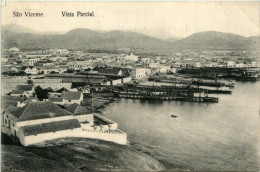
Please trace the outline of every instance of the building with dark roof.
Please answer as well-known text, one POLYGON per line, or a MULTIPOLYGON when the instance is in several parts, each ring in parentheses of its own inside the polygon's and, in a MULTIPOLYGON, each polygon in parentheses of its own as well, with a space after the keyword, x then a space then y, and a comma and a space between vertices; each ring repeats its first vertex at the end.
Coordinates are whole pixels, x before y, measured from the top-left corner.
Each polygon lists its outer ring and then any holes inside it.
POLYGON ((27 74, 38 74, 39 72, 39 71, 36 67, 32 66, 23 66, 20 68, 20 72, 25 72, 27 74))
MULTIPOLYGON (((27 104, 22 107, 17 107, 13 106, 2 111, 2 126, 1 128, 2 132, 12 137, 18 138, 20 142, 23 146, 27 146, 40 143, 45 141, 59 138, 70 137, 75 137, 92 138, 105 140, 115 142, 121 144, 126 144, 126 134, 120 130, 117 129, 117 124, 110 120, 100 115, 95 115, 89 110, 77 104, 73 104, 65 109, 62 108, 49 101, 43 102, 37 101, 39 102, 32 102, 27 104)), ((70 99, 75 97, 78 98, 78 96, 67 94, 66 98, 70 99)))
POLYGON ((49 99, 48 100, 56 104, 64 105, 68 105, 73 104, 75 103, 80 105, 82 103, 83 99, 83 93, 81 92, 75 92, 63 91, 60 96, 54 96, 56 95, 49 97, 49 99))
POLYGON ((84 123, 89 123, 89 125, 93 125, 94 120, 93 111, 91 108, 88 108, 88 109, 82 106, 75 103, 76 104, 73 104, 69 106, 64 110, 66 110, 72 113, 79 121, 79 122, 84 123))
POLYGON ((24 96, 28 97, 32 95, 34 93, 35 89, 33 85, 28 84, 25 84, 21 85, 17 85, 15 89, 16 90, 14 90, 9 94, 12 96, 24 96))
POLYGON ((101 84, 105 82, 106 81, 106 77, 101 75, 83 75, 67 74, 48 74, 44 76, 46 77, 44 78, 49 79, 62 79, 62 82, 69 83, 78 83, 95 84, 101 84))
POLYGON ((108 75, 112 75, 113 77, 113 75, 116 76, 122 76, 123 72, 121 69, 117 68, 107 68, 103 67, 105 68, 99 68, 97 72, 98 72, 98 74, 108 75))
POLYGON ((9 114, 12 116, 15 121, 24 121, 40 119, 57 117, 64 116, 72 115, 73 114, 61 108, 57 105, 56 105, 51 102, 46 102, 36 101, 38 102, 33 102, 29 103, 26 105, 11 112, 13 113, 9 114))
POLYGON ((49 133, 66 132, 81 128, 81 123, 88 124, 89 126, 93 125, 93 114, 88 111, 81 106, 77 107, 77 105, 69 106, 69 111, 58 106, 50 101, 44 102, 36 101, 38 102, 33 102, 29 103, 22 107, 18 107, 12 106, 12 108, 7 108, 3 111, 2 116, 2 127, 7 131, 9 135, 19 138, 21 143, 26 146, 27 145, 36 142, 33 140, 26 140, 26 136, 33 136, 36 140, 44 140, 44 139, 48 140, 50 138, 41 138, 42 135, 49 133))
POLYGON ((64 110, 66 110, 70 112, 75 115, 77 115, 90 114, 94 112, 90 109, 86 109, 86 108, 75 103, 69 106, 64 110))
POLYGON ((47 133, 55 132, 65 130, 71 130, 76 128, 80 128, 81 127, 79 121, 76 119, 68 119, 70 120, 56 121, 48 123, 37 124, 37 125, 24 126, 20 128, 21 131, 19 132, 23 132, 24 136, 36 135, 40 134, 47 133))

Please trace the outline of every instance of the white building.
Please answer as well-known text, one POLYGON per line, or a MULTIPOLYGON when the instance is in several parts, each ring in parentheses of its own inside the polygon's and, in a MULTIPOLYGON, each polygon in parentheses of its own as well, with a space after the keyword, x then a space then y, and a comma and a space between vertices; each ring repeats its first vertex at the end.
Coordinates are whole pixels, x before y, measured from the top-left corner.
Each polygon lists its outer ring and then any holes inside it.
POLYGON ((50 102, 37 102, 32 102, 27 104, 22 107, 14 107, 3 110, 1 120, 1 131, 9 136, 13 137, 18 138, 20 142, 23 146, 27 146, 43 142, 43 141, 57 139, 57 138, 74 137, 91 138, 104 140, 114 142, 120 144, 126 145, 127 141, 127 134, 116 128, 118 124, 100 115, 91 113, 87 110, 80 106, 74 104, 65 109, 63 109, 56 105, 50 102), (97 121, 98 124, 95 124, 94 121, 97 121))
POLYGON ((161 66, 161 64, 159 63, 149 63, 149 67, 152 68, 160 68, 161 66))
POLYGON ((239 63, 235 65, 236 67, 241 68, 246 66, 242 63, 239 63))
POLYGON ((27 66, 29 67, 26 66, 24 66, 19 70, 25 72, 27 74, 38 74, 39 72, 40 71, 36 68, 32 66, 27 66))
POLYGON ((51 57, 53 55, 51 54, 26 54, 26 56, 25 54, 26 58, 37 58, 44 59, 48 57, 51 57))
POLYGON ((131 77, 134 79, 139 79, 144 78, 146 74, 145 75, 146 69, 145 68, 141 68, 137 67, 137 68, 132 69, 130 75, 131 73, 131 77))
POLYGON ((83 99, 83 93, 81 92, 75 92, 63 91, 61 95, 62 96, 56 97, 58 96, 53 96, 48 99, 50 101, 56 104, 64 105, 65 104, 75 104, 75 103, 79 105, 82 103, 83 99))
POLYGON ((13 52, 19 52, 19 48, 13 47, 8 49, 10 50, 8 51, 13 52))
POLYGON ((64 55, 68 55, 69 54, 69 50, 65 49, 60 49, 56 50, 57 54, 64 55))
POLYGON ((151 61, 150 58, 143 58, 140 60, 146 63, 149 63, 151 61))
POLYGON ((170 71, 171 70, 171 66, 167 65, 163 65, 160 69, 160 73, 166 73, 170 71))
POLYGON ((33 85, 25 84, 27 85, 23 84, 25 85, 17 85, 15 89, 10 93, 10 96, 14 96, 18 97, 23 96, 29 97, 30 96, 34 93, 35 89, 33 85))
POLYGON ((201 63, 199 62, 195 62, 194 65, 194 67, 201 67, 201 63))
POLYGON ((125 60, 132 61, 138 61, 138 56, 136 56, 131 53, 130 55, 125 56, 125 60))
POLYGON ((87 61, 71 61, 73 62, 69 62, 67 63, 68 69, 75 70, 89 69, 88 68, 92 69, 93 67, 92 63, 91 63, 87 61))
POLYGON ((1 61, 4 63, 8 62, 8 58, 5 58, 3 56, 1 61))
POLYGON ((234 67, 235 66, 235 62, 233 61, 228 61, 227 63, 227 67, 234 67))
POLYGON ((62 92, 62 94, 64 101, 65 104, 73 104, 75 103, 80 105, 82 103, 83 99, 83 93, 81 92, 74 92, 64 91, 66 92, 62 92))
POLYGON ((27 60, 29 61, 29 65, 32 66, 34 66, 35 63, 39 61, 39 59, 38 58, 35 58, 27 60))
POLYGON ((67 59, 67 57, 62 57, 58 56, 56 57, 51 57, 50 60, 55 62, 58 61, 66 61, 67 59))

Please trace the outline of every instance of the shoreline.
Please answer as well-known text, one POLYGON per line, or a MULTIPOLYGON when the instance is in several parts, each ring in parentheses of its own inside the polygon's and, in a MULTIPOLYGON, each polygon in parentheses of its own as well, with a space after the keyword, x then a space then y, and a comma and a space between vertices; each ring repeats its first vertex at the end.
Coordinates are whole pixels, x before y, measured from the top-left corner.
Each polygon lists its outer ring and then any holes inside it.
POLYGON ((157 160, 146 154, 136 150, 128 145, 120 145, 110 142, 95 139, 77 138, 61 138, 47 141, 28 147, 24 147, 18 144, 1 144, 2 155, 1 167, 2 171, 39 171, 43 170, 52 171, 107 171, 163 171, 167 169, 157 160), (13 157, 18 157, 14 159, 13 157))
MULTIPOLYGON (((122 145, 102 140, 83 138, 63 138, 47 141, 27 147, 23 147, 18 143, 12 143, 12 141, 9 137, 2 134, 2 155, 1 169, 4 171, 33 171, 37 168, 37 171, 47 168, 47 171, 107 171, 105 170, 114 171, 163 171, 167 169, 158 160, 143 152, 136 149, 130 145, 131 141, 128 141, 128 145, 122 145), (19 157, 14 160, 13 157, 19 157), (32 164, 29 166, 25 164, 32 164)), ((95 98, 94 105, 95 112, 103 114, 102 113, 109 104, 117 101, 117 99, 100 98, 95 98)), ((90 105, 90 101, 86 101, 84 106, 85 106, 90 105)), ((88 106, 87 108, 91 110, 88 106)))

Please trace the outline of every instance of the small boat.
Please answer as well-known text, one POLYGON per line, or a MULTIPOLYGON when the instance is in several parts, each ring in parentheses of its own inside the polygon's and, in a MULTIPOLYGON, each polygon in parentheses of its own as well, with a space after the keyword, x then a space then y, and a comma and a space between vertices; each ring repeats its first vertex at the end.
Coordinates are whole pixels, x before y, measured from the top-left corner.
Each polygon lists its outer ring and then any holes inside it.
POLYGON ((171 115, 171 117, 175 118, 179 117, 175 115, 171 115))
POLYGON ((231 80, 229 83, 224 86, 234 88, 234 84, 235 85, 231 80))
POLYGON ((234 84, 228 84, 224 86, 229 87, 234 88, 234 84))

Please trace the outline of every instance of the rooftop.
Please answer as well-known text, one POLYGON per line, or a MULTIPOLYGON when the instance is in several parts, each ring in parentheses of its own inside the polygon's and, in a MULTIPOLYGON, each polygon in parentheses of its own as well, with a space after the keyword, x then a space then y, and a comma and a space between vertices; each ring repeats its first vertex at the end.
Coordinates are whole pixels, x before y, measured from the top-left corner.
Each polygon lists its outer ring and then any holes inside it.
POLYGON ((63 102, 63 98, 62 97, 52 96, 48 98, 49 101, 54 102, 63 102))
POLYGON ((26 70, 28 68, 33 69, 35 67, 33 66, 24 66, 19 69, 21 70, 26 70))
POLYGON ((75 103, 69 106, 64 110, 66 110, 74 114, 75 115, 80 115, 93 113, 91 111, 75 103))
POLYGON ((13 94, 23 94, 25 92, 22 90, 14 90, 10 93, 13 94))
POLYGON ((103 74, 110 75, 108 74, 113 75, 118 75, 121 70, 122 69, 116 68, 99 68, 98 71, 98 73, 103 74))
POLYGON ((105 76, 91 75, 82 75, 68 74, 48 74, 44 76, 48 77, 46 78, 51 77, 55 77, 59 78, 60 77, 69 78, 73 77, 71 78, 105 78, 105 76))
POLYGON ((55 121, 57 122, 44 123, 36 125, 27 126, 21 127, 21 129, 24 133, 25 136, 34 135, 45 133, 54 132, 59 131, 73 129, 82 127, 80 125, 80 124, 77 119, 69 119, 71 120, 55 121))
POLYGON ((56 105, 51 102, 43 102, 37 101, 39 102, 32 102, 24 106, 25 107, 18 108, 11 112, 12 115, 20 121, 33 120, 45 118, 50 118, 55 117, 72 115, 71 113, 63 109, 56 105))
POLYGON ((31 91, 33 87, 33 85, 28 85, 30 84, 26 85, 17 85, 16 90, 27 91, 31 91))
POLYGON ((62 94, 61 98, 62 97, 66 100, 79 100, 82 95, 82 92, 72 92, 64 91, 63 90, 62 94))

